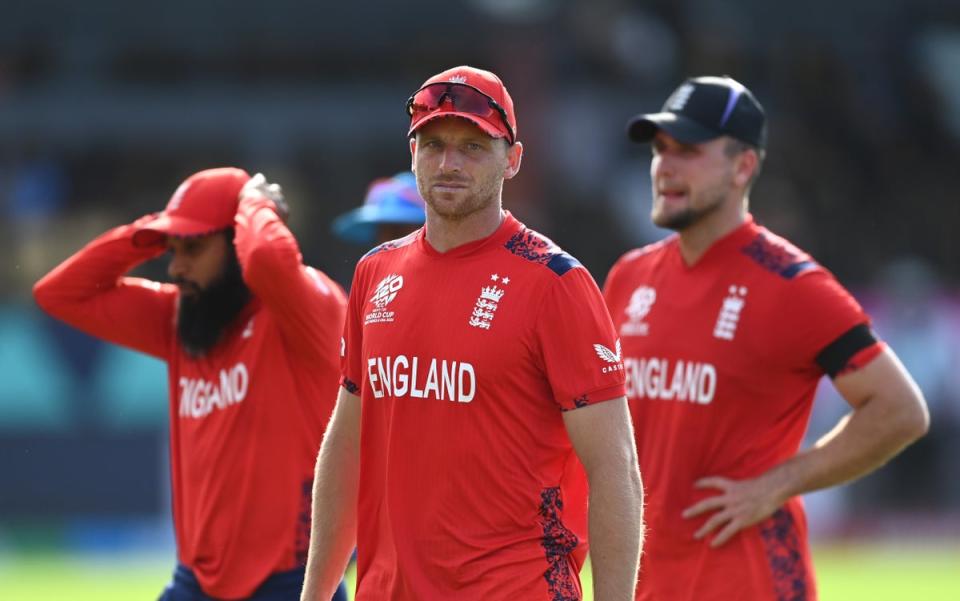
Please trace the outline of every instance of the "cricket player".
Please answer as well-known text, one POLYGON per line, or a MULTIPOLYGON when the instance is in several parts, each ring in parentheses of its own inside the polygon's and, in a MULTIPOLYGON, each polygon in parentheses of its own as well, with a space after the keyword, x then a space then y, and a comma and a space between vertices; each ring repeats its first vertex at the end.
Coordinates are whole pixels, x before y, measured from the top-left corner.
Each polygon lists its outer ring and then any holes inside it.
POLYGON ((199 171, 180 185, 163 211, 105 232, 34 285, 35 300, 48 313, 89 334, 162 359, 168 363, 172 494, 178 561, 173 579, 161 597, 161 601, 200 601, 210 599, 285 601, 299 597, 308 547, 313 462, 332 409, 338 374, 339 341, 347 299, 339 286, 320 271, 303 265, 297 242, 285 224, 286 205, 278 187, 234 167, 199 171), (134 266, 170 251, 170 284, 124 276, 134 266))
POLYGON ((331 595, 356 540, 358 552, 357 601, 522 600, 560 601, 582 599, 578 574, 584 554, 585 472, 590 484, 589 531, 597 601, 632 599, 641 540, 642 493, 626 399, 617 338, 593 278, 575 259, 501 208, 502 182, 518 174, 522 153, 512 99, 498 76, 463 65, 432 76, 409 99, 411 161, 426 208, 426 226, 402 239, 378 246, 361 259, 355 271, 347 317, 340 396, 318 462, 314 499, 314 527, 303 600, 316 601, 331 595))
POLYGON ((867 314, 831 274, 800 249, 756 223, 748 211, 749 191, 761 168, 766 144, 765 112, 750 91, 730 77, 700 77, 685 81, 668 99, 659 113, 638 115, 627 126, 631 140, 652 144, 653 223, 677 232, 666 240, 627 253, 611 268, 604 293, 622 343, 628 395, 647 492, 649 533, 637 591, 637 600, 704 601, 793 601, 817 599, 800 494, 850 481, 879 467, 927 431, 928 415, 922 394, 891 350, 872 332, 867 314), (810 449, 799 451, 817 384, 824 373, 850 405, 853 411, 810 449))

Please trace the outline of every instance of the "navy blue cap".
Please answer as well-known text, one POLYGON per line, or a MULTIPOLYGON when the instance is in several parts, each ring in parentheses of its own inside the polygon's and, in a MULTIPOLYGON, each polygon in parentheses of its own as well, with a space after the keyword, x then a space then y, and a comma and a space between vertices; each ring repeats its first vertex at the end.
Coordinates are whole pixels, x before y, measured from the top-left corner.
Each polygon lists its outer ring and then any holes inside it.
POLYGON ((688 79, 671 94, 659 113, 637 115, 628 122, 627 131, 629 138, 637 142, 648 142, 654 138, 658 130, 662 130, 674 138, 685 143, 698 143, 726 135, 740 140, 761 149, 766 146, 767 133, 765 111, 750 90, 730 77, 705 76, 688 79))
POLYGON ((421 225, 425 220, 424 202, 420 196, 414 174, 410 172, 402 172, 390 178, 384 178, 376 180, 370 184, 362 206, 338 216, 332 223, 332 229, 337 236, 346 241, 361 244, 373 244, 376 240, 376 229, 379 224, 404 224, 421 225))

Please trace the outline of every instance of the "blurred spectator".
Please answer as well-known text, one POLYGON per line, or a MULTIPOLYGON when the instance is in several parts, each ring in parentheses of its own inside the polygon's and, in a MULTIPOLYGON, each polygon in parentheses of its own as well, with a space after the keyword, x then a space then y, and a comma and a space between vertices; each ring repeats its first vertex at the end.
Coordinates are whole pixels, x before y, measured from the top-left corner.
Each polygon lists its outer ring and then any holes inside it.
POLYGON ((403 172, 391 177, 374 180, 369 186, 363 205, 339 216, 332 223, 332 231, 343 240, 368 247, 402 237, 423 225, 425 218, 424 203, 418 191, 414 174, 410 172, 403 172))
POLYGON ((914 509, 933 510, 938 503, 960 503, 960 482, 957 478, 954 458, 960 455, 960 380, 957 374, 960 363, 960 299, 945 294, 939 277, 926 262, 914 255, 895 259, 881 270, 874 289, 875 298, 871 301, 876 330, 897 350, 903 363, 915 378, 926 396, 931 413, 931 429, 929 435, 912 449, 905 460, 893 462, 877 485, 883 487, 882 495, 914 509))

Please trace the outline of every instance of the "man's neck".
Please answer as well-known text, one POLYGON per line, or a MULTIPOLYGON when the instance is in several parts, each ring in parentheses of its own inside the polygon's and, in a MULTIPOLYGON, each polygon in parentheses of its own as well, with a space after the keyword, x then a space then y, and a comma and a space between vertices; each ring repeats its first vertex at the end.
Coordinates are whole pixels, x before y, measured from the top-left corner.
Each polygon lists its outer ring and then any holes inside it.
POLYGON ((470 242, 488 237, 496 231, 505 218, 500 202, 495 202, 489 207, 472 214, 461 220, 453 220, 445 218, 433 212, 428 208, 426 212, 426 238, 430 245, 438 252, 443 253, 449 250, 470 242))
POLYGON ((747 220, 746 201, 742 201, 735 206, 736 210, 721 208, 679 232, 679 249, 685 264, 690 267, 697 263, 713 244, 733 231, 747 220))

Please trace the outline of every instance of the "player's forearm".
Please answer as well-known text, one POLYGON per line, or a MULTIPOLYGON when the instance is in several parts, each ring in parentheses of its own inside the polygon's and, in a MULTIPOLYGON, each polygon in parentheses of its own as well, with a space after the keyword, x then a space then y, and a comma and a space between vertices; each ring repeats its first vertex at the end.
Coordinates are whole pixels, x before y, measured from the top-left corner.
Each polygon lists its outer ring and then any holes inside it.
POLYGON ((344 295, 339 286, 323 274, 302 265, 302 258, 297 241, 278 215, 273 201, 261 196, 246 196, 240 203, 235 220, 235 247, 245 283, 274 317, 289 349, 312 364, 334 360, 335 371, 340 364, 331 353, 335 349, 342 330, 344 295))
POLYGON ((132 245, 132 235, 136 228, 133 223, 112 229, 98 237, 53 269, 34 285, 33 294, 38 305, 49 313, 59 317, 61 313, 88 299, 111 290, 117 286, 120 278, 138 264, 162 254, 164 247, 137 248, 132 245))
MULTIPOLYGON (((867 401, 844 418, 812 447, 772 470, 770 475, 779 482, 783 499, 844 483, 863 476, 882 466, 926 431, 928 419, 922 400, 906 402, 889 402, 883 398, 875 398, 867 401)), ((897 391, 885 391, 879 394, 897 394, 897 391)), ((911 391, 900 391, 901 394, 911 395, 911 391)))
POLYGON ((589 534, 590 538, 590 552, 594 586, 594 598, 598 601, 633 600, 643 539, 643 494, 639 471, 625 468, 590 474, 589 534))
POLYGON ((240 201, 235 219, 235 245, 245 282, 260 298, 268 295, 274 287, 281 286, 283 282, 291 278, 299 271, 302 259, 297 241, 279 216, 272 201, 265 197, 253 195, 245 197, 240 201))
POLYGON ((319 481, 324 477, 329 477, 329 469, 319 469, 314 488, 311 540, 301 601, 326 601, 332 597, 346 569, 355 542, 356 524, 356 496, 330 490, 329 479, 326 484, 319 481))
POLYGON ((318 458, 313 489, 311 538, 305 578, 301 601, 326 601, 331 598, 345 570, 356 539, 357 517, 356 513, 359 478, 359 441, 355 433, 349 428, 345 428, 353 419, 343 419, 342 413, 360 409, 345 407, 341 395, 334 417, 324 439, 318 458))

